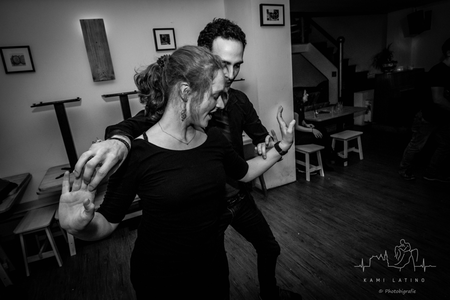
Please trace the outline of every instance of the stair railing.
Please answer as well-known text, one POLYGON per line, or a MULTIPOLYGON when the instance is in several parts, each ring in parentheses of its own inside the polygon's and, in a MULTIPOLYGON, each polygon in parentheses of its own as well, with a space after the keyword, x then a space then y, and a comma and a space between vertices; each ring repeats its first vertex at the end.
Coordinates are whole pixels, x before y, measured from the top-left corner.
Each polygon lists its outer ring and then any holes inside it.
POLYGON ((343 76, 344 44, 345 40, 342 36, 336 39, 332 36, 324 29, 318 24, 310 17, 303 14, 299 16, 294 16, 290 18, 296 22, 296 26, 298 26, 300 30, 300 37, 301 43, 309 43, 307 28, 308 28, 307 24, 312 27, 313 27, 331 43, 337 49, 338 55, 338 61, 339 62, 335 63, 338 70, 337 78, 338 82, 338 98, 340 102, 342 97, 343 80, 343 76))

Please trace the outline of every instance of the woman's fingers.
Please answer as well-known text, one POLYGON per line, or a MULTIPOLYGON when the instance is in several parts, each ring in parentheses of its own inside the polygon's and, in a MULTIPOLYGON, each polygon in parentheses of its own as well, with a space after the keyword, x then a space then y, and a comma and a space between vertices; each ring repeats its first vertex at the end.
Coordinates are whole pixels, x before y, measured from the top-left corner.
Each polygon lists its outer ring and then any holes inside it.
POLYGON ((283 120, 282 116, 283 108, 281 105, 278 107, 277 116, 277 118, 280 123, 280 120, 283 120))
POLYGON ((85 199, 83 202, 84 210, 85 208, 86 212, 87 214, 88 212, 93 210, 94 208, 94 204, 89 199, 85 199))
POLYGON ((82 177, 75 177, 74 181, 72 185, 72 191, 77 191, 81 188, 83 181, 82 177))
POLYGON ((62 194, 69 193, 70 191, 70 176, 68 171, 67 170, 64 174, 62 184, 62 194))
POLYGON ((288 130, 288 132, 292 133, 293 132, 294 132, 295 125, 296 121, 294 120, 292 120, 289 125, 288 130))
POLYGON ((277 116, 277 120, 279 124, 281 135, 282 140, 286 140, 290 142, 293 140, 293 133, 295 129, 295 119, 294 119, 287 125, 282 116, 283 109, 282 105, 278 107, 277 116))
POLYGON ((273 140, 273 141, 275 144, 278 140, 275 130, 274 131, 272 128, 271 133, 273 140))
POLYGON ((280 106, 278 107, 277 116, 277 120, 279 124, 280 128, 280 129, 283 135, 283 130, 285 130, 286 126, 286 124, 282 116, 283 108, 284 107, 280 106))

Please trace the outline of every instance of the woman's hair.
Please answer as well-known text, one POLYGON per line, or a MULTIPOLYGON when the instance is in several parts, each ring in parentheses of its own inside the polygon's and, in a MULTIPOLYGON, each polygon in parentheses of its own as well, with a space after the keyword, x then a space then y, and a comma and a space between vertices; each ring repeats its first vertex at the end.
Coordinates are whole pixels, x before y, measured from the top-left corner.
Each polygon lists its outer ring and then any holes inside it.
POLYGON ((215 18, 212 22, 208 23, 204 29, 200 32, 197 43, 198 47, 199 46, 205 47, 212 51, 212 46, 213 42, 216 38, 220 37, 227 40, 235 40, 242 43, 244 50, 246 45, 246 36, 240 27, 233 22, 227 19, 215 18))
POLYGON ((218 71, 222 69, 221 59, 203 47, 193 46, 183 46, 177 50, 171 55, 165 55, 159 58, 157 62, 152 64, 142 71, 138 72, 134 75, 134 80, 139 92, 141 103, 145 104, 145 115, 155 122, 157 122, 163 114, 169 99, 172 93, 177 92, 178 83, 183 82, 188 83, 193 99, 194 103, 200 102, 204 94, 210 92, 212 83, 218 71))

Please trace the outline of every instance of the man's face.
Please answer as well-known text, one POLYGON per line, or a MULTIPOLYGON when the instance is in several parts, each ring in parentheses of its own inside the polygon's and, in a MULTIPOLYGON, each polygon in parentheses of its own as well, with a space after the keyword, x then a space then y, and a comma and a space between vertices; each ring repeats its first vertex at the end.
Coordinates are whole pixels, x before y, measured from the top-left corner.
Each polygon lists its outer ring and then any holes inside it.
POLYGON ((227 91, 238 74, 240 70, 240 67, 243 62, 243 54, 244 50, 241 42, 234 40, 229 40, 219 37, 213 41, 212 48, 212 53, 219 56, 222 60, 224 66, 223 71, 226 79, 225 86, 225 90, 227 91))

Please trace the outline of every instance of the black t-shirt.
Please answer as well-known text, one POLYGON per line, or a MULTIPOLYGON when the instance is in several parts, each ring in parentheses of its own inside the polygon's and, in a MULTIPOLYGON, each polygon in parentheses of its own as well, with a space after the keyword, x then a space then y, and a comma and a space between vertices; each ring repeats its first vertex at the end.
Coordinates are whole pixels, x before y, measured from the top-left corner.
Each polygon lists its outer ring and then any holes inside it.
POLYGON ((434 103, 433 102, 431 94, 431 87, 443 87, 445 90, 444 94, 447 100, 450 101, 450 97, 449 93, 450 89, 450 67, 441 62, 430 69, 427 75, 428 85, 430 88, 430 94, 429 98, 422 111, 423 113, 423 117, 426 121, 439 124, 450 124, 450 113, 447 111, 441 108, 434 103))

